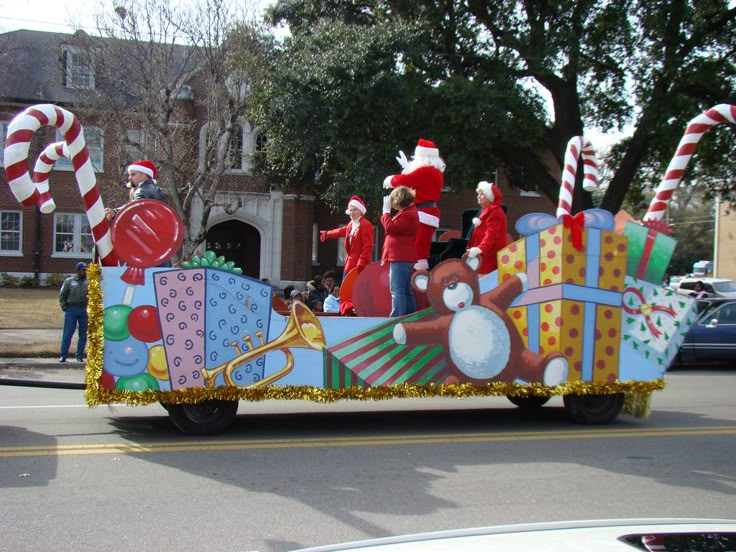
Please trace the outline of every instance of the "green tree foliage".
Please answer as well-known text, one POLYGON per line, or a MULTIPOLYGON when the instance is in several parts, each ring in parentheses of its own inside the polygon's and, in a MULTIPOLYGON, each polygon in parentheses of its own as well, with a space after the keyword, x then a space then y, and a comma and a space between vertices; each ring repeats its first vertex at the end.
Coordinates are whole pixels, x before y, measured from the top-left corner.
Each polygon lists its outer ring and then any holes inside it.
MULTIPOLYGON (((323 188, 342 196, 342 185, 379 187, 382 177, 399 169, 392 161, 397 149, 411 149, 419 136, 435 141, 448 163, 445 180, 454 187, 472 186, 502 164, 515 185, 539 189, 556 201, 559 191, 559 173, 567 140, 593 127, 606 131, 634 128, 634 132, 612 153, 613 170, 600 206, 614 212, 620 208, 630 187, 641 190, 658 182, 688 121, 715 104, 736 101, 733 56, 736 39, 736 11, 727 0, 492 0, 279 0, 269 13, 271 24, 288 24, 291 34, 276 58, 270 85, 259 98, 259 117, 274 146, 267 163, 273 177, 281 177, 297 189, 323 188), (544 109, 549 98, 551 114, 544 109)), ((689 176, 716 175, 720 182, 733 176, 732 134, 717 129, 700 144, 689 176)), ((590 206, 592 199, 577 186, 575 210, 590 206)))
MULTIPOLYGON (((703 195, 696 192, 694 198, 689 198, 684 202, 675 203, 669 208, 668 218, 672 231, 672 237, 677 240, 677 245, 668 269, 670 275, 684 275, 690 273, 695 262, 702 260, 712 260, 714 248, 714 202, 698 196, 703 195)), ((685 195, 685 190, 677 196, 679 200, 685 195)))

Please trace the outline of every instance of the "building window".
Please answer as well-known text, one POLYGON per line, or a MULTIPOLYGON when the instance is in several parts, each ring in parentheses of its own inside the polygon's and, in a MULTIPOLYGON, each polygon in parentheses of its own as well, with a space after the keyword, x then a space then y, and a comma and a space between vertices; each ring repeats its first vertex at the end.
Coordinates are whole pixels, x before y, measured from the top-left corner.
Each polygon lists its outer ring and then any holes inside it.
MULTIPOLYGON (((7 136, 8 127, 9 123, 3 120, 0 124, 0 152, 4 152, 5 144, 7 136)), ((4 166, 4 155, 0 155, 0 166, 4 166)))
POLYGON ((63 50, 64 74, 64 84, 67 88, 84 89, 95 89, 95 81, 94 72, 89 55, 85 53, 78 47, 66 45, 63 50))
POLYGON ((94 245, 94 241, 86 214, 55 213, 54 250, 54 255, 65 255, 73 257, 82 256, 86 256, 92 252, 94 245))
POLYGON ((145 131, 137 129, 126 129, 126 137, 125 150, 126 154, 129 159, 137 159, 145 157, 143 153, 145 149, 146 137, 145 131))
MULTIPOLYGON (((225 163, 227 173, 231 173, 250 174, 254 165, 254 156, 256 152, 260 138, 261 147, 265 147, 265 136, 261 139, 247 122, 243 121, 234 127, 228 152, 228 158, 225 163)), ((205 158, 208 140, 212 139, 209 135, 207 125, 204 125, 200 132, 200 167, 205 168, 205 158)))
POLYGON ((255 142, 255 153, 264 153, 266 150, 268 140, 266 135, 260 133, 256 135, 255 142))
POLYGON ((236 125, 233 129, 231 137, 230 145, 228 149, 228 155, 229 157, 227 165, 230 170, 237 171, 243 171, 244 169, 243 165, 244 155, 244 130, 242 125, 236 125))
MULTIPOLYGON (((83 131, 86 145, 89 154, 89 158, 95 172, 104 172, 104 132, 101 128, 95 127, 83 127, 83 131)), ((71 160, 64 158, 60 158, 55 165, 55 169, 65 170, 69 170, 73 169, 71 160)), ((63 134, 57 128, 56 135, 56 141, 64 141, 63 134)))
POLYGON ((21 253, 22 219, 22 213, 18 211, 0 211, 0 254, 17 254, 21 253))

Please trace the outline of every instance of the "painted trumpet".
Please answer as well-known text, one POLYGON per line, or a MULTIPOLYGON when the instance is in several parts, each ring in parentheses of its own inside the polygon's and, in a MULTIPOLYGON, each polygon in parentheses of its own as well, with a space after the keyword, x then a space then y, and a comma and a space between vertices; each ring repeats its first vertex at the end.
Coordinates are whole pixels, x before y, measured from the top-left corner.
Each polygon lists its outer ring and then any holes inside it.
POLYGON ((200 369, 206 385, 211 387, 215 385, 215 379, 219 374, 223 373, 225 385, 238 386, 233 379, 233 372, 240 366, 272 351, 282 351, 286 358, 286 364, 282 369, 269 376, 245 387, 253 387, 267 385, 285 376, 293 369, 294 363, 292 348, 306 348, 321 351, 325 344, 324 332, 318 319, 303 303, 296 301, 290 307, 290 316, 286 327, 280 336, 272 341, 250 349, 231 360, 221 365, 211 369, 200 369))

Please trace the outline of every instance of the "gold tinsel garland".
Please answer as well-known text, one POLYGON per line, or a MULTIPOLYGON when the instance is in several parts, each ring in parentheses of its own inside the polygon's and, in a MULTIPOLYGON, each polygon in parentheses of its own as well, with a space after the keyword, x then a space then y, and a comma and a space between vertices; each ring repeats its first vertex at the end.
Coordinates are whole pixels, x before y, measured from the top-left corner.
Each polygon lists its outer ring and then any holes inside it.
POLYGON ((133 405, 145 405, 158 402, 173 404, 191 404, 213 399, 258 401, 271 400, 307 400, 320 403, 330 403, 342 400, 384 400, 398 398, 422 398, 443 397, 458 398, 490 396, 547 397, 572 394, 582 395, 626 393, 623 413, 644 417, 650 412, 651 392, 665 388, 664 380, 613 382, 609 383, 574 381, 552 387, 537 383, 524 385, 507 382, 496 382, 479 385, 468 383, 443 385, 431 384, 401 384, 388 387, 353 387, 341 389, 328 389, 310 386, 269 386, 245 388, 233 387, 201 387, 170 391, 156 391, 148 390, 139 392, 110 390, 100 384, 103 367, 104 337, 103 319, 104 313, 101 283, 101 268, 96 264, 91 264, 88 269, 89 290, 88 311, 88 342, 89 350, 86 379, 86 399, 90 406, 118 403, 133 405))

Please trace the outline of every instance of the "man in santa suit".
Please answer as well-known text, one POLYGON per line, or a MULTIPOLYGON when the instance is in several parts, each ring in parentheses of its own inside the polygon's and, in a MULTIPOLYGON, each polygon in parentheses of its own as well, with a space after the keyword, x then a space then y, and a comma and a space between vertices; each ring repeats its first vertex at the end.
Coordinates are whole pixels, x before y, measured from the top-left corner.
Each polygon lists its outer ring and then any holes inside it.
POLYGON ((484 181, 480 181, 476 189, 478 203, 481 208, 480 216, 473 219, 474 228, 467 244, 468 257, 473 258, 480 255, 481 263, 477 273, 481 275, 487 274, 497 270, 497 253, 507 245, 507 218, 502 206, 503 198, 500 190, 495 184, 484 181))
POLYGON ((418 210, 420 225, 416 238, 417 255, 418 261, 415 265, 414 269, 428 269, 428 260, 432 241, 435 231, 439 225, 440 211, 438 204, 444 183, 443 173, 445 168, 445 162, 440 158, 438 150, 433 142, 420 138, 411 162, 407 162, 403 153, 397 159, 404 169, 401 174, 389 176, 384 181, 384 188, 389 189, 401 186, 407 186, 416 192, 415 203, 418 210))
POLYGON ((366 212, 366 206, 362 199, 354 195, 349 201, 346 213, 352 220, 344 227, 326 231, 320 231, 320 241, 324 242, 327 238, 345 238, 344 245, 347 256, 344 267, 343 280, 354 267, 361 271, 371 262, 374 239, 374 227, 364 216, 366 212))

